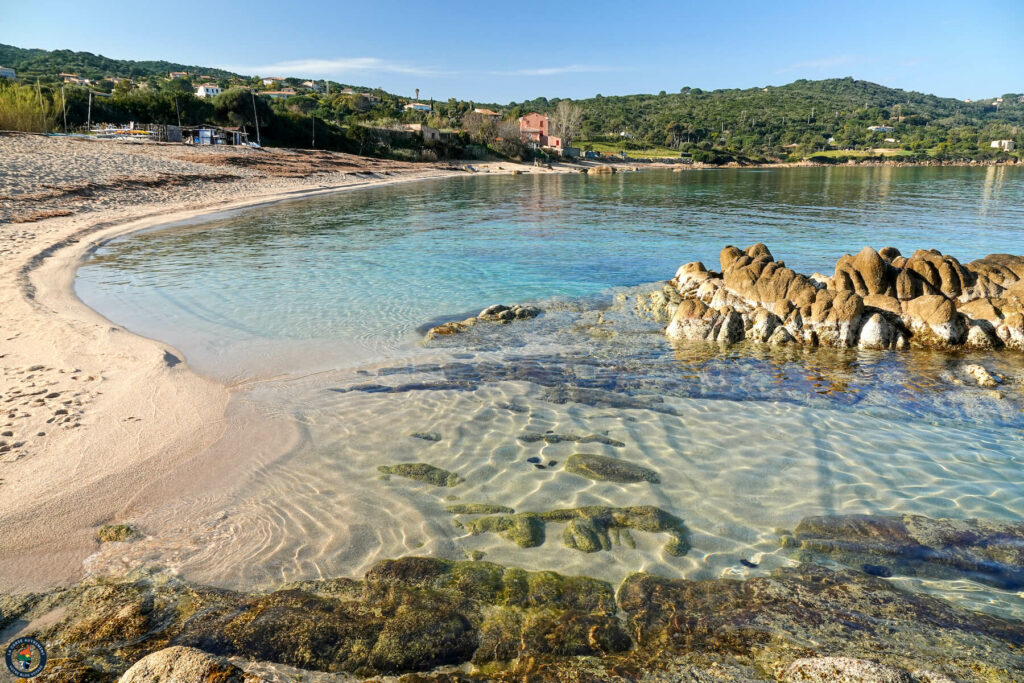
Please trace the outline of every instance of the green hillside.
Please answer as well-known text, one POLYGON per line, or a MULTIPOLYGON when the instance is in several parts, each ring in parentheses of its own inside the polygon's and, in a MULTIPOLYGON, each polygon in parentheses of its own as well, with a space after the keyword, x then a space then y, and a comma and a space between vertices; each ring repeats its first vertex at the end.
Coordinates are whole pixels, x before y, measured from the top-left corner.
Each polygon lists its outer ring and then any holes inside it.
MULTIPOLYGON (((707 91, 689 87, 670 94, 597 97, 576 101, 583 108, 582 139, 612 145, 625 151, 659 146, 682 151, 722 150, 752 156, 794 154, 805 156, 827 148, 854 149, 897 147, 915 152, 925 152, 946 144, 951 152, 977 152, 987 147, 992 139, 1015 139, 1019 149, 1024 122, 1024 107, 1019 94, 1007 93, 1000 104, 992 100, 970 103, 846 78, 815 81, 799 80, 785 86, 707 91), (867 127, 877 125, 893 127, 893 132, 872 133, 867 127), (893 138, 899 143, 886 143, 886 138, 893 138)), ((553 112, 559 100, 540 98, 515 105, 516 112, 553 112)))
POLYGON ((227 79, 238 75, 221 69, 163 61, 140 61, 113 59, 87 52, 78 52, 67 50, 26 49, 8 45, 0 44, 0 65, 15 69, 20 78, 52 77, 62 72, 75 73, 84 78, 99 79, 105 76, 117 76, 135 78, 154 76, 164 76, 173 71, 184 71, 227 79))

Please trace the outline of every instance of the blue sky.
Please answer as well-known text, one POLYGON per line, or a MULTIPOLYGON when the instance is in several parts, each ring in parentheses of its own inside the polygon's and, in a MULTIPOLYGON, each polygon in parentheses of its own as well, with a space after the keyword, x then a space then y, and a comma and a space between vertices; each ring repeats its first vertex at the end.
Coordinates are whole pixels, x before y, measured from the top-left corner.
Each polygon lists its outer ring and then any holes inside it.
POLYGON ((154 59, 221 67, 248 74, 326 78, 410 95, 419 87, 422 98, 459 98, 502 103, 540 96, 581 98, 591 96, 679 90, 683 85, 706 89, 753 87, 809 79, 850 76, 890 86, 972 100, 1024 90, 1024 2, 1018 0, 899 2, 646 2, 485 0, 437 2, 383 0, 279 2, 262 0, 179 3, 124 11, 76 2, 0 0, 0 42, 25 47, 83 50, 123 59, 154 59))

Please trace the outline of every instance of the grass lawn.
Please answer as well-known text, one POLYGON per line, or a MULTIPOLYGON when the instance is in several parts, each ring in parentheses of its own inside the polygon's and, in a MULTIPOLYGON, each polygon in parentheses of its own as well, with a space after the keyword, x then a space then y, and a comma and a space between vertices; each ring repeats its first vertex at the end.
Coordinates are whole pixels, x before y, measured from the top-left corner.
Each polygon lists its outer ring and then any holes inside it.
POLYGON ((636 158, 663 158, 668 157, 679 158, 679 151, 665 147, 655 146, 642 149, 627 149, 621 143, 593 142, 580 140, 573 143, 573 146, 585 150, 589 147, 595 151, 599 152, 606 155, 617 155, 620 151, 624 151, 628 156, 636 158))
POLYGON ((896 148, 876 148, 872 150, 831 150, 820 152, 815 152, 810 155, 813 156, 840 157, 843 156, 851 157, 874 156, 910 156, 916 153, 910 151, 896 148))

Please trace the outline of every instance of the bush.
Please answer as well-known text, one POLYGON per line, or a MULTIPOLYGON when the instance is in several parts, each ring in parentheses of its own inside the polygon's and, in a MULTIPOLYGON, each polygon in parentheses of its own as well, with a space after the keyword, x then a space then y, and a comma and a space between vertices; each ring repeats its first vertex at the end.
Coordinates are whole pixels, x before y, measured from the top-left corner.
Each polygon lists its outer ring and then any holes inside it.
POLYGON ((7 130, 31 132, 51 132, 55 129, 60 111, 59 106, 55 106, 51 96, 46 93, 42 93, 42 108, 40 101, 40 92, 33 86, 9 84, 11 85, 0 85, 0 130, 7 130))

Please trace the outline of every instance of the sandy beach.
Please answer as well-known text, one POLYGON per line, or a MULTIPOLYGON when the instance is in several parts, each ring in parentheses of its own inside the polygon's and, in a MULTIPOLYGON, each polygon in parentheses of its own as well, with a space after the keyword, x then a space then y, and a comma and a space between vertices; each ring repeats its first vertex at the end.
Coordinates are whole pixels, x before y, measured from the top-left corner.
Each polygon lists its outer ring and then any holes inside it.
MULTIPOLYGON (((547 169, 504 162, 412 164, 328 152, 142 144, 22 135, 1 135, 0 140, 0 327, 3 406, 0 433, 0 590, 38 590, 80 578, 83 560, 97 549, 96 528, 117 521, 142 495, 176 496, 175 482, 189 481, 200 456, 223 435, 231 388, 192 373, 181 353, 166 344, 132 334, 81 303, 73 292, 74 272, 97 244, 119 235, 223 210, 354 188, 471 173, 543 173, 576 172, 573 167, 547 169)), ((259 441, 259 429, 255 426, 231 442, 241 449, 259 441)))

